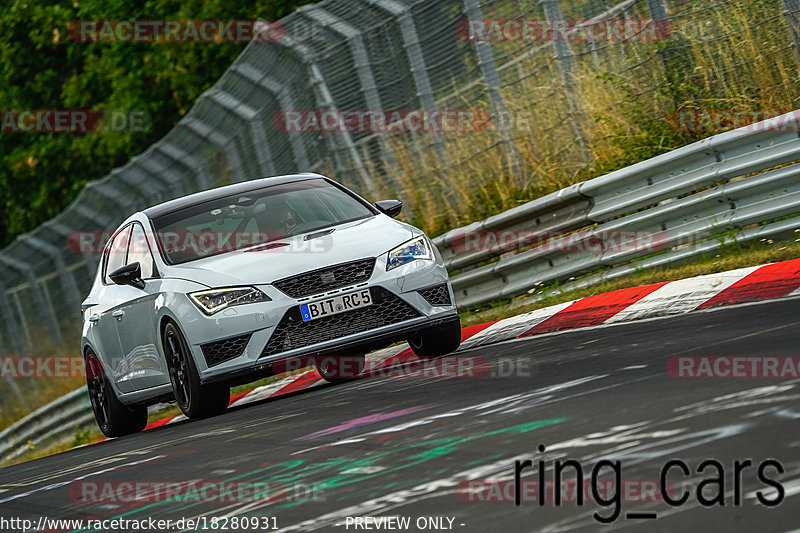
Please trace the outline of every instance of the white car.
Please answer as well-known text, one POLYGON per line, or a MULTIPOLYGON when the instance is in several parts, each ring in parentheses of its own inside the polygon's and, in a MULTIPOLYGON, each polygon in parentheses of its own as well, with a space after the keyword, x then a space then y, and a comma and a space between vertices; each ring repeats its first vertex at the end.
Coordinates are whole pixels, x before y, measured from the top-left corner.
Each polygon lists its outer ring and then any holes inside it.
POLYGON ((423 231, 395 219, 403 204, 395 199, 372 204, 332 180, 313 173, 252 180, 187 196, 133 214, 115 231, 104 248, 94 285, 82 305, 82 347, 91 402, 100 429, 109 437, 139 432, 147 423, 147 405, 174 400, 188 418, 211 416, 227 409, 230 387, 314 363, 324 379, 337 382, 362 372, 366 352, 406 339, 419 357, 441 356, 456 350, 460 342, 460 322, 449 277, 438 251, 423 231))

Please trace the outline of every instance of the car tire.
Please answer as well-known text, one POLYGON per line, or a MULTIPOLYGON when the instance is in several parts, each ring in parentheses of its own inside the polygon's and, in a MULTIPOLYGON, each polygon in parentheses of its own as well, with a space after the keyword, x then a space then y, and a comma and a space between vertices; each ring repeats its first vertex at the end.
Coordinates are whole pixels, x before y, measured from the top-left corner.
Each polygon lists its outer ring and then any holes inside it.
POLYGON ((359 376, 363 371, 365 367, 365 353, 359 355, 335 356, 335 355, 319 357, 314 358, 314 364, 317 371, 324 380, 333 383, 339 383, 353 379, 359 376))
POLYGON ((446 355, 456 350, 460 346, 461 338, 461 329, 459 320, 454 320, 446 323, 440 326, 425 329, 415 335, 408 341, 412 350, 418 357, 422 358, 437 357, 446 355))
POLYGON ((99 428, 108 437, 119 437, 140 432, 144 429, 147 423, 147 406, 126 406, 119 401, 106 375, 101 361, 91 349, 87 349, 84 359, 85 363, 87 384, 91 406, 99 428))
POLYGON ((230 396, 230 389, 228 385, 214 384, 202 384, 188 344, 184 336, 179 329, 173 322, 168 322, 164 329, 163 336, 164 352, 175 399, 179 407, 186 417, 193 419, 208 417, 223 413, 227 409, 230 396))

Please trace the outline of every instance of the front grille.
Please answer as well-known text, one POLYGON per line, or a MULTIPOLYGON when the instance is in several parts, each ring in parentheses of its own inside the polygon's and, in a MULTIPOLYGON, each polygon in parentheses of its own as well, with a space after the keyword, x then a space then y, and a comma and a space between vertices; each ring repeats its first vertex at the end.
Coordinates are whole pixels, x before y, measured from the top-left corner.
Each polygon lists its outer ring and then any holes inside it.
POLYGON ((200 345, 208 367, 216 366, 224 362, 235 358, 241 355, 250 339, 251 334, 235 337, 200 345))
POLYGON ((447 284, 440 285, 417 291, 431 306, 448 306, 452 305, 450 295, 447 284))
POLYGON ((367 281, 371 277, 376 259, 369 258, 315 270, 275 281, 273 285, 287 295, 293 298, 300 298, 367 281))
POLYGON ((372 287, 371 291, 372 305, 306 322, 302 320, 299 306, 289 309, 282 318, 261 354, 261 357, 268 356, 338 338, 409 320, 421 316, 417 311, 397 296, 382 287, 372 287))

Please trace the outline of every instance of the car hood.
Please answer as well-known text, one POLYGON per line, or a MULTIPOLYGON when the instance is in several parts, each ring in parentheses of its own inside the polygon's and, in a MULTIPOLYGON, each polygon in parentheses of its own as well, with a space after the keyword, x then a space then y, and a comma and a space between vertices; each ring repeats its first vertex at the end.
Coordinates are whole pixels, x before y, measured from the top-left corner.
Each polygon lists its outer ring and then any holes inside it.
POLYGON ((268 243, 266 249, 255 248, 250 251, 240 250, 200 259, 185 264, 166 267, 166 277, 187 279, 212 287, 221 287, 239 284, 265 284, 289 276, 335 264, 372 257, 378 257, 415 236, 420 231, 407 224, 395 220, 385 215, 379 215, 369 218, 268 243), (332 230, 329 234, 306 240, 308 236, 332 230), (269 247, 279 242, 289 246, 269 247))

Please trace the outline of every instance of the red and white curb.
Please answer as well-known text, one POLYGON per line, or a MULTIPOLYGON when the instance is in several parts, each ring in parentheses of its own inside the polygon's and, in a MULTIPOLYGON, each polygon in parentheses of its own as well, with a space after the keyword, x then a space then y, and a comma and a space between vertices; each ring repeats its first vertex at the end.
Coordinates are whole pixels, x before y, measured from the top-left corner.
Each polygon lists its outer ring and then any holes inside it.
MULTIPOLYGON (((618 290, 540 309, 502 320, 462 328, 462 342, 460 351, 517 338, 570 329, 681 314, 713 307, 795 296, 800 296, 800 259, 787 261, 680 280, 618 290)), ((272 383, 232 397, 230 406, 237 406, 313 388, 324 383, 317 371, 313 369, 302 373, 289 376, 272 383)), ((373 372, 417 360, 408 345, 404 343, 368 354, 364 374, 368 375, 373 372)), ((148 429, 178 422, 187 418, 182 415, 149 423, 148 429)))

